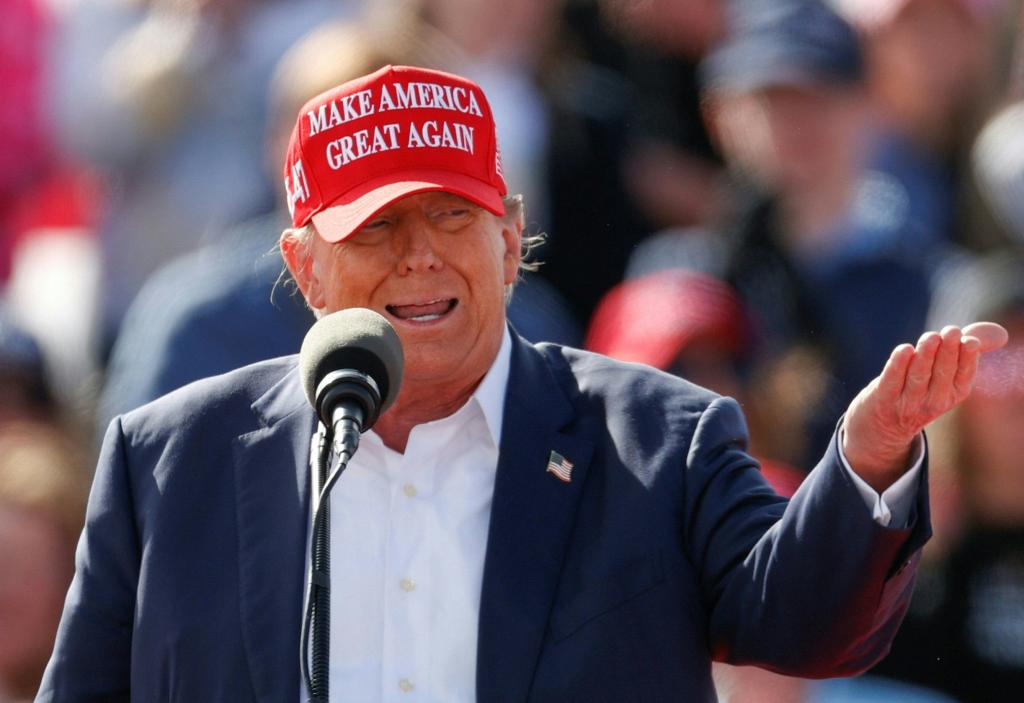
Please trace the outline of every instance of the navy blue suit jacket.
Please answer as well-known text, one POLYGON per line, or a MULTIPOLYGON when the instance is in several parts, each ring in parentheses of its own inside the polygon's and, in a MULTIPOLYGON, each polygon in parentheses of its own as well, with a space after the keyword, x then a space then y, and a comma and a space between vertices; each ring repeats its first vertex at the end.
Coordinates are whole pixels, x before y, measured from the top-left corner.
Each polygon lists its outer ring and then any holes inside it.
MULTIPOLYGON (((790 503, 773 494, 745 449, 746 428, 737 403, 655 370, 553 345, 532 346, 515 336, 484 571, 477 657, 477 694, 479 701, 713 701, 710 657, 807 676, 833 676, 859 672, 883 656, 908 604, 917 552, 930 533, 924 480, 910 529, 886 529, 876 524, 838 461, 835 442, 790 503), (544 470, 552 449, 575 463, 571 482, 565 484, 544 470)), ((40 701, 298 701, 298 655, 308 507, 308 454, 315 421, 300 389, 295 357, 283 357, 190 385, 111 422, 102 450, 72 583, 53 656, 39 694, 40 701)))

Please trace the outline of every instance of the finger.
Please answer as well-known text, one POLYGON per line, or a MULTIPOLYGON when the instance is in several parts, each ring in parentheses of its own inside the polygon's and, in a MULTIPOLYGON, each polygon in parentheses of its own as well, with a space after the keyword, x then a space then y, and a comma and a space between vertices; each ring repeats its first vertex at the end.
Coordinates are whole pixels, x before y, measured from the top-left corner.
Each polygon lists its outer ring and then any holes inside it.
POLYGON ((982 351, 982 346, 980 341, 973 337, 966 337, 963 341, 958 362, 958 366, 953 383, 957 398, 961 400, 967 397, 972 389, 982 351))
POLYGON ((958 361, 961 344, 961 331, 958 327, 951 325, 944 327, 940 335, 941 340, 937 350, 929 381, 929 394, 935 397, 941 397, 949 392, 952 386, 954 377, 958 369, 958 361))
POLYGON ((998 324, 990 322, 976 322, 965 327, 961 333, 965 336, 973 337, 979 340, 981 353, 985 353, 999 348, 1005 345, 1008 341, 1009 335, 1006 329, 1002 326, 998 324))
POLYGON ((903 394, 906 399, 913 403, 920 403, 927 392, 932 368, 938 348, 941 342, 941 336, 935 332, 926 332, 918 341, 913 358, 908 369, 903 394))
POLYGON ((886 363, 878 379, 878 391, 884 399, 894 399, 902 392, 906 382, 907 371, 914 356, 915 346, 908 344, 902 344, 894 349, 886 363))

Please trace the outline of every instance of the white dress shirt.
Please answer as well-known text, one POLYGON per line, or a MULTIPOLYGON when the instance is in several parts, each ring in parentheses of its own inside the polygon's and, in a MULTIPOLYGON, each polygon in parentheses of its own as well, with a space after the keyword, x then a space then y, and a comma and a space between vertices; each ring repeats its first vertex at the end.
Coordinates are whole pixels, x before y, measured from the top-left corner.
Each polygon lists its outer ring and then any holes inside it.
POLYGON ((446 702, 475 700, 477 635, 484 560, 511 354, 511 339, 506 329, 496 360, 469 401, 451 416, 412 428, 404 455, 387 448, 372 430, 362 436, 359 448, 331 493, 330 701, 386 702, 446 702))
MULTIPOLYGON (((387 448, 372 430, 362 435, 361 445, 331 493, 330 700, 365 703, 474 701, 475 695, 477 637, 483 570, 511 354, 511 337, 506 329, 496 360, 469 401, 451 416, 413 427, 404 455, 387 448)), ((912 505, 923 452, 919 443, 915 466, 881 497, 843 463, 878 523, 905 525, 912 505)), ((308 693, 303 689, 299 701, 305 701, 308 693)))

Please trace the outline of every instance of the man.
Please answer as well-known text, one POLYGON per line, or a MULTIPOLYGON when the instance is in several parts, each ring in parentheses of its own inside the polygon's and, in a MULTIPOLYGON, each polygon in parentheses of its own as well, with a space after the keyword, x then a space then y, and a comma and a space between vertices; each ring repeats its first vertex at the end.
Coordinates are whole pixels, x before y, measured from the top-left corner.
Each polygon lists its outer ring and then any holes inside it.
POLYGON ((927 267, 930 257, 907 208, 917 206, 898 182, 878 174, 870 163, 872 123, 860 36, 831 7, 821 0, 776 0, 739 3, 732 32, 701 64, 702 94, 707 117, 730 170, 729 211, 712 238, 713 246, 723 247, 724 277, 738 290, 754 321, 758 357, 777 359, 807 358, 805 379, 818 377, 794 426, 802 426, 802 446, 793 446, 790 460, 801 465, 813 462, 830 440, 836 419, 860 389, 876 375, 893 347, 923 330, 931 290, 927 267))
MULTIPOLYGON (((477 85, 451 74, 390 65, 311 100, 300 113, 284 167, 293 225, 280 239, 284 258, 307 302, 318 315, 353 306, 373 308, 392 321, 404 346, 406 375, 397 401, 369 433, 332 494, 331 700, 518 701, 711 700, 710 656, 812 676, 842 675, 865 669, 885 651, 905 608, 919 548, 930 532, 919 429, 966 394, 981 350, 1001 343, 1002 328, 982 325, 974 338, 953 327, 896 350, 879 380, 854 402, 831 449, 790 504, 770 491, 745 449, 745 428, 737 403, 653 370, 558 346, 527 344, 505 325, 504 305, 521 261, 521 203, 505 193, 490 107, 477 85)), ((104 443, 73 584, 39 700, 301 700, 298 651, 309 508, 308 460, 315 419, 302 394, 294 357, 283 357, 199 382, 113 421, 104 443)))

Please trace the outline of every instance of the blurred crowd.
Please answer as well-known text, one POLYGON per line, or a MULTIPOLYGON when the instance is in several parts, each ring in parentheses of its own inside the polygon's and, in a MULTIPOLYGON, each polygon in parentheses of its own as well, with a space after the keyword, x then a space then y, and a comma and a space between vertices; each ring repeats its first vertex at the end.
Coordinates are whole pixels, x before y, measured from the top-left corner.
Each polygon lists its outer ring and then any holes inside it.
POLYGON ((467 76, 481 85, 494 107, 507 181, 525 199, 530 232, 546 236, 509 306, 511 323, 527 338, 583 347, 678 374, 741 401, 750 423, 752 449, 778 492, 791 495, 811 468, 852 396, 878 373, 892 348, 929 330, 989 318, 1010 329, 1010 345, 983 360, 973 397, 928 430, 934 530, 907 620, 887 660, 858 680, 814 684, 741 667, 720 666, 715 675, 722 701, 1011 701, 1024 689, 1024 50, 1021 0, 348 0, 4 0, 0 5, 0 581, 0 703, 31 699, 45 663, 71 573, 98 438, 111 418, 191 381, 261 359, 295 352, 313 319, 282 272, 275 241, 288 222, 280 173, 288 133, 303 102, 325 89, 388 63, 427 65, 467 76))

